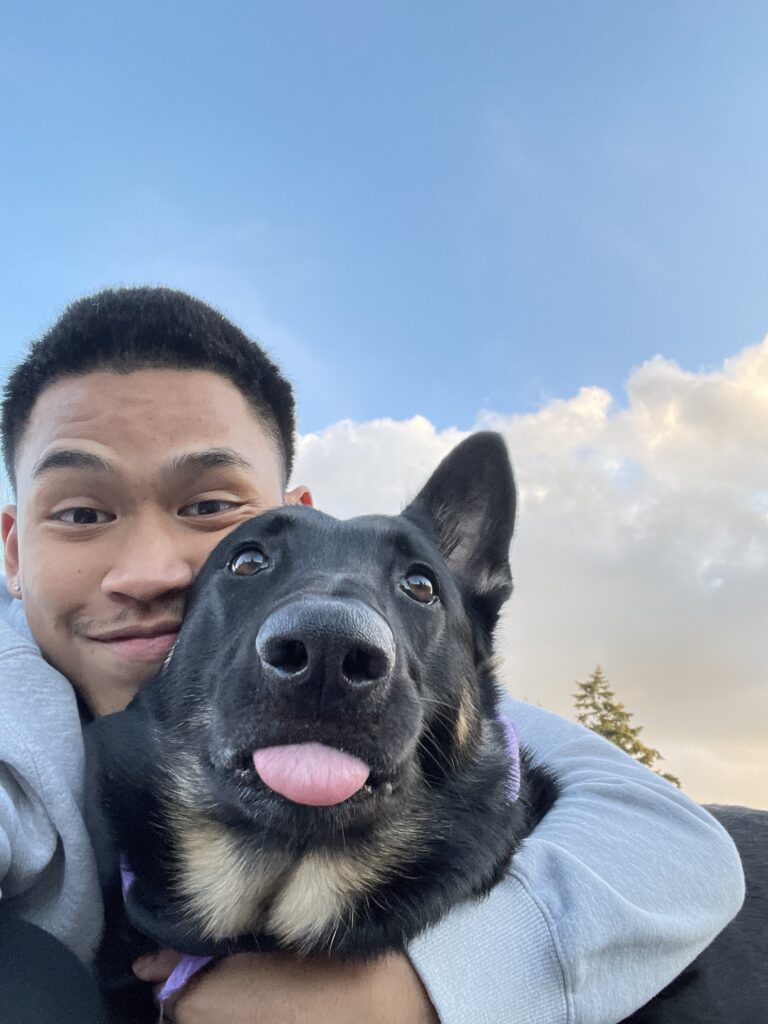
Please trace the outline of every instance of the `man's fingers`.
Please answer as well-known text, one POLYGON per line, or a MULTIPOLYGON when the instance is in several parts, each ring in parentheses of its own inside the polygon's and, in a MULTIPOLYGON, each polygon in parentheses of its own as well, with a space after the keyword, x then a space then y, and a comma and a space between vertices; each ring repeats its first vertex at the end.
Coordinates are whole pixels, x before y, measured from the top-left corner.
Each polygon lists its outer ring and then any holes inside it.
POLYGON ((182 958, 182 954, 175 950, 166 948, 151 954, 147 954, 138 958, 133 964, 132 968, 136 976, 143 981, 153 983, 164 982, 174 969, 182 958))

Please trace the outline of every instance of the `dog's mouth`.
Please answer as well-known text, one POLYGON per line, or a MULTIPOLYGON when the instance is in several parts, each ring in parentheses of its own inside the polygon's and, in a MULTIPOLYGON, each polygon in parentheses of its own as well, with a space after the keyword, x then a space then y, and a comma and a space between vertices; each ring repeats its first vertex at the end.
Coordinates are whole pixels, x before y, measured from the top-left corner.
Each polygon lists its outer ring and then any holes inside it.
POLYGON ((396 769, 388 771, 377 770, 353 754, 316 742, 304 742, 260 748, 250 754, 241 754, 226 768, 226 773, 236 785, 249 791, 258 790, 279 797, 290 804, 318 808, 331 808, 343 805, 351 807, 371 797, 388 798, 395 792, 401 772, 396 769))
POLYGON ((358 757, 327 745, 315 742, 301 743, 266 747, 254 751, 252 759, 255 770, 261 780, 269 789, 295 803, 308 806, 333 806, 344 802, 362 789, 367 783, 371 773, 371 767, 358 757))

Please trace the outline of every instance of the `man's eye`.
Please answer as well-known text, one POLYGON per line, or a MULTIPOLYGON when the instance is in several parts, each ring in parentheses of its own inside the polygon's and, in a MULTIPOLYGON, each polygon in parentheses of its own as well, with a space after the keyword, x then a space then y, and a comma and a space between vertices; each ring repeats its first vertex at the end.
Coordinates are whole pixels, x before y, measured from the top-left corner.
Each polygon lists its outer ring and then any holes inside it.
POLYGON ((110 522, 115 518, 112 514, 88 507, 76 507, 63 510, 54 514, 52 518, 56 520, 78 525, 94 525, 110 522))
POLYGON ((237 507, 237 503, 220 499, 206 499, 191 504, 179 510, 179 515, 185 515, 191 517, 200 517, 214 515, 230 510, 237 507))

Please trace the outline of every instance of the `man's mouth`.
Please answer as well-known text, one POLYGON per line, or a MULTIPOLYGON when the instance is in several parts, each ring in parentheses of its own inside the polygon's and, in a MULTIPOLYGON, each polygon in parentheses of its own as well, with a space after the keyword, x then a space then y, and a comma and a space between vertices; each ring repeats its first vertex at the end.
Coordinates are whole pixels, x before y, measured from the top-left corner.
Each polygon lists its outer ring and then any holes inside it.
POLYGON ((105 645, 113 652, 128 659, 151 661, 161 661, 166 658, 177 638, 180 627, 180 622, 167 621, 147 626, 124 627, 106 634, 90 636, 89 639, 105 645))

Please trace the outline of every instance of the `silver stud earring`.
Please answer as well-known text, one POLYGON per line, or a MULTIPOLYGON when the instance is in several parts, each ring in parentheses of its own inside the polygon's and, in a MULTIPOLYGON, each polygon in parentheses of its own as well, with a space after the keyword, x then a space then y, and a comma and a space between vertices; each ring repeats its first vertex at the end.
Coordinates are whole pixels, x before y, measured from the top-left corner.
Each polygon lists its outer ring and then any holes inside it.
POLYGON ((21 591, 21 587, 20 582, 16 581, 12 584, 12 588, 14 592, 19 592, 21 591))

